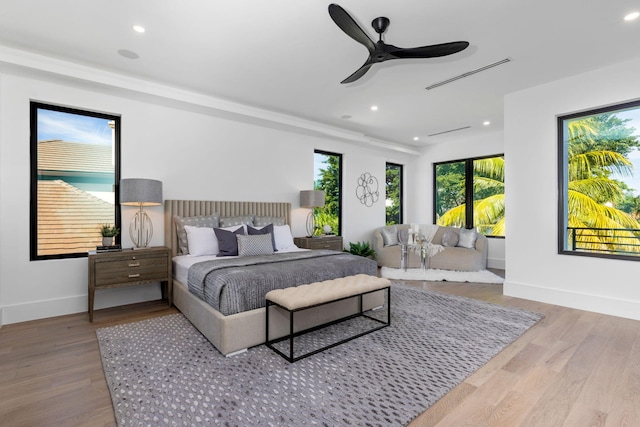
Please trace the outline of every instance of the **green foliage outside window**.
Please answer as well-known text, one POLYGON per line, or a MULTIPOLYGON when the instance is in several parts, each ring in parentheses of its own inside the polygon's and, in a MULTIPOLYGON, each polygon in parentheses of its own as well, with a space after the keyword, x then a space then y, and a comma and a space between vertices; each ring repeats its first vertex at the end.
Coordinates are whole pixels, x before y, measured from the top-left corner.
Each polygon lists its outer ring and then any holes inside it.
POLYGON ((563 207, 567 230, 564 250, 578 250, 607 253, 640 254, 640 198, 637 194, 638 188, 632 188, 621 179, 633 175, 633 164, 630 159, 630 155, 637 154, 640 144, 635 128, 629 124, 630 119, 622 119, 612 112, 598 114, 562 120, 564 157, 566 170, 563 190, 565 203, 563 207))
POLYGON ((340 219, 341 187, 341 155, 322 152, 315 152, 315 169, 316 180, 314 184, 314 189, 324 191, 325 195, 325 206, 322 208, 314 208, 314 215, 316 227, 314 235, 323 234, 322 228, 325 224, 331 226, 331 233, 339 235, 341 231, 340 219))
POLYGON ((436 221, 438 225, 461 227, 473 227, 483 234, 491 236, 505 236, 504 174, 504 158, 500 156, 486 158, 465 160, 435 165, 436 180, 435 197, 436 221), (468 163, 473 174, 473 184, 471 188, 466 187, 466 176, 468 163), (473 209, 473 215, 471 224, 466 220, 467 202, 471 201, 473 209))
POLYGON ((401 224, 402 220, 402 166, 396 164, 386 163, 386 198, 385 202, 386 210, 386 225, 401 224))

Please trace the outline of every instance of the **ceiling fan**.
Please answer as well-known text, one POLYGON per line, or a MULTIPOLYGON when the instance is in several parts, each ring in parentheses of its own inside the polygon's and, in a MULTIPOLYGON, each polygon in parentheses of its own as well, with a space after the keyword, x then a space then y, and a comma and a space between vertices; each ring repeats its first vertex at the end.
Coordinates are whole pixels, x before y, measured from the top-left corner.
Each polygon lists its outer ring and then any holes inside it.
POLYGON ((373 42, 366 33, 362 30, 351 16, 340 6, 336 4, 330 4, 328 8, 330 16, 335 23, 349 36, 366 47, 369 52, 369 56, 365 63, 351 75, 341 82, 342 84, 354 82, 363 76, 373 64, 395 59, 422 58, 430 58, 450 55, 466 49, 470 44, 466 41, 459 41, 412 48, 401 48, 383 42, 382 35, 386 30, 390 22, 389 18, 383 17, 379 17, 374 19, 371 24, 375 32, 379 34, 379 41, 373 42))

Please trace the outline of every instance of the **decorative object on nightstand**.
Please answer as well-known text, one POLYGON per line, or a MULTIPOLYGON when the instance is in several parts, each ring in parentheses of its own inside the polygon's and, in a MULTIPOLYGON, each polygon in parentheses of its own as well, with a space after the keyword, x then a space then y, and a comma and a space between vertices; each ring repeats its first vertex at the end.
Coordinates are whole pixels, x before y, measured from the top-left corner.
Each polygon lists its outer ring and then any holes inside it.
POLYGON ((100 228, 100 232, 102 237, 102 245, 107 247, 114 246, 114 239, 119 233, 119 229, 114 225, 106 224, 102 224, 100 228))
POLYGON ((299 248, 316 250, 321 249, 326 249, 343 252, 343 240, 342 236, 328 235, 329 236, 307 237, 294 237, 294 244, 299 248))
POLYGON ((324 207, 325 203, 325 195, 324 191, 320 190, 301 190, 300 193, 300 207, 305 208, 309 208, 310 210, 307 217, 307 237, 310 237, 314 235, 315 229, 314 208, 320 207, 324 207))
POLYGON ((163 298, 167 298, 170 308, 172 304, 172 272, 171 249, 166 247, 155 247, 136 250, 125 250, 114 252, 106 252, 90 251, 88 257, 88 304, 89 320, 93 322, 93 309, 96 289, 102 289, 133 286, 156 282, 163 282, 163 298))
POLYGON ((143 208, 145 206, 157 206, 162 205, 162 182, 150 179, 144 179, 133 178, 129 179, 122 179, 120 182, 120 205, 138 206, 139 210, 132 219, 129 229, 130 236, 136 247, 147 247, 153 234, 153 226, 151 220, 143 208))

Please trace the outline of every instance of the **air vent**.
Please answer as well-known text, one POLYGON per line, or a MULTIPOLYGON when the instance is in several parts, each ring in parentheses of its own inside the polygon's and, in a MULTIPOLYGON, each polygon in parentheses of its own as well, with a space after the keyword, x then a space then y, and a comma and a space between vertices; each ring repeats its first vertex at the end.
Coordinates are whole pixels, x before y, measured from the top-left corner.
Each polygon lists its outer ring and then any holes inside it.
POLYGON ((489 69, 509 62, 511 61, 511 58, 507 58, 487 65, 464 73, 459 75, 437 83, 431 85, 425 88, 426 90, 430 90, 447 84, 452 82, 472 75, 489 69))
POLYGON ((462 127, 448 130, 431 134, 427 135, 430 137, 444 134, 458 131, 470 128, 472 126, 464 126, 466 127, 462 127))

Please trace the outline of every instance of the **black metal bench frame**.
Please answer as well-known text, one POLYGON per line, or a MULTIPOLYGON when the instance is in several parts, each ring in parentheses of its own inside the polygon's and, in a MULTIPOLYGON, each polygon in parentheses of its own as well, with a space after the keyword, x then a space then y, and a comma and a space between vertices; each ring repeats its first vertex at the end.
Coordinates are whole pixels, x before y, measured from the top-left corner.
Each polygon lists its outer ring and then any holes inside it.
POLYGON ((352 295, 318 304, 301 307, 291 310, 266 298, 266 346, 274 351, 291 363, 295 362, 302 359, 347 342, 367 334, 374 332, 390 325, 391 323, 391 307, 390 286, 352 295), (357 334, 320 348, 298 356, 294 358, 294 338, 321 329, 352 319, 358 317, 365 317, 382 324, 369 330, 357 334), (357 313, 307 329, 299 331, 294 333, 294 314, 308 309, 333 303, 352 298, 358 298, 359 309, 357 313), (271 305, 281 308, 289 313, 289 334, 282 337, 271 340, 269 338, 269 314, 271 305), (363 296, 372 293, 386 290, 387 318, 386 322, 368 315, 363 310, 363 296), (273 345, 285 340, 289 340, 289 356, 273 345))

